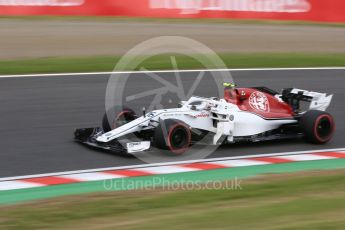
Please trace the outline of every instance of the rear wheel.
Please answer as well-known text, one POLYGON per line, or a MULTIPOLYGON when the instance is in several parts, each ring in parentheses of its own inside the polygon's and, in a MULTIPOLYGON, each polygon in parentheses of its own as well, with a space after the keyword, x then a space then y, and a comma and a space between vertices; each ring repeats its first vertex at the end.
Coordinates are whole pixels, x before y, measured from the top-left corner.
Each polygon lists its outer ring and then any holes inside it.
POLYGON ((155 129, 154 136, 154 142, 155 146, 162 149, 166 149, 173 153, 178 155, 182 154, 187 151, 191 143, 191 132, 188 126, 184 123, 180 121, 172 119, 168 119, 162 121, 160 125, 155 129))
POLYGON ((102 125, 104 132, 108 132, 125 124, 137 118, 137 116, 133 110, 129 108, 126 107, 118 108, 117 107, 112 110, 106 112, 103 117, 102 121, 102 125))
POLYGON ((329 114, 325 112, 316 110, 310 110, 303 115, 300 121, 300 128, 304 135, 306 140, 312 143, 319 144, 323 144, 331 140, 332 137, 334 132, 335 126, 333 117, 329 114))

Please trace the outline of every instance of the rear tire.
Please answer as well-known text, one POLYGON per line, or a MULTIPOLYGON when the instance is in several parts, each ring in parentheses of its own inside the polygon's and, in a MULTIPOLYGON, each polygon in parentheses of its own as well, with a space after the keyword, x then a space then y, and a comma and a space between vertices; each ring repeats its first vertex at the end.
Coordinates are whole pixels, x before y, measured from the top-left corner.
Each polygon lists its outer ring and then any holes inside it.
POLYGON ((300 124, 299 123, 300 128, 304 135, 306 140, 309 142, 316 144, 322 144, 326 143, 332 139, 334 133, 335 125, 333 117, 329 114, 325 112, 316 110, 311 110, 307 112, 301 117, 300 124))
POLYGON ((133 110, 127 107, 123 106, 122 108, 120 107, 116 107, 111 110, 107 111, 104 115, 102 121, 102 127, 104 131, 104 132, 108 132, 129 122, 132 121, 137 118, 137 116, 133 110))
POLYGON ((156 128, 154 134, 154 144, 157 148, 164 149, 168 150, 176 155, 181 155, 187 151, 191 143, 191 132, 189 127, 183 122, 178 120, 172 119, 167 119, 160 122, 162 123, 156 128))

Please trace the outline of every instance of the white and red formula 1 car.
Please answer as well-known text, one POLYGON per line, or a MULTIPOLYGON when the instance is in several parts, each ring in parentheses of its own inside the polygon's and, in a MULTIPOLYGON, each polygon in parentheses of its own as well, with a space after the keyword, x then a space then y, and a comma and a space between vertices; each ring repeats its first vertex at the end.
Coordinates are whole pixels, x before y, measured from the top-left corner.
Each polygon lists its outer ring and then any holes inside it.
POLYGON ((212 145, 229 144, 244 141, 254 142, 279 139, 296 138, 304 138, 311 143, 324 144, 332 138, 335 126, 333 117, 325 112, 332 99, 332 95, 293 88, 284 89, 279 93, 265 87, 235 88, 234 84, 225 83, 224 99, 212 98, 192 97, 188 100, 180 103, 178 108, 157 110, 146 113, 139 117, 131 109, 123 107, 115 114, 111 114, 108 110, 103 119, 102 128, 92 128, 76 129, 75 134, 76 140, 90 146, 115 152, 124 152, 132 154, 153 148, 166 149, 173 153, 180 154, 186 152, 194 143, 201 143, 212 145), (308 109, 301 111, 301 102, 309 102, 308 109), (134 140, 128 140, 127 135, 135 136, 134 140), (206 136, 212 138, 204 138, 206 136))

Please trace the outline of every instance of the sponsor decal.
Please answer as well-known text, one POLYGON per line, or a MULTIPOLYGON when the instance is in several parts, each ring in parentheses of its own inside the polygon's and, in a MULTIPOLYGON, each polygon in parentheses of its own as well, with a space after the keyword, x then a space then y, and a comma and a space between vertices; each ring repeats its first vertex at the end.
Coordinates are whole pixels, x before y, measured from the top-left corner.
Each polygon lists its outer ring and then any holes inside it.
POLYGON ((209 114, 198 114, 193 117, 197 118, 202 118, 209 117, 209 114))
POLYGON ((172 117, 181 116, 185 114, 177 113, 175 114, 163 114, 163 116, 168 117, 172 117))
POLYGON ((85 0, 0 0, 0 6, 79 6, 84 4, 85 0))
POLYGON ((264 93, 256 91, 250 95, 249 102, 250 106, 254 109, 263 112, 270 112, 269 103, 267 96, 264 93))
POLYGON ((146 150, 150 148, 150 141, 144 141, 140 142, 133 142, 127 143, 127 149, 128 153, 131 153, 138 152, 146 150))
POLYGON ((230 121, 233 121, 234 119, 234 115, 230 115, 229 118, 230 121))
POLYGON ((202 11, 238 11, 261 12, 283 12, 292 13, 305 12, 309 12, 311 8, 311 3, 307 0, 150 0, 149 5, 151 9, 164 9, 181 10, 181 14, 196 14, 202 11))
POLYGON ((141 144, 141 142, 132 142, 127 144, 129 145, 127 146, 131 147, 140 146, 141 144))

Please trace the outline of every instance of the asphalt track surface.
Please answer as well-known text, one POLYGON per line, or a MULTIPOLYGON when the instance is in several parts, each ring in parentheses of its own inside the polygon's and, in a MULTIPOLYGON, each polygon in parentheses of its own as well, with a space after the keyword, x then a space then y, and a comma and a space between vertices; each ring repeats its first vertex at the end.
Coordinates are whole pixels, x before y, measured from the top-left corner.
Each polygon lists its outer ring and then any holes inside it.
MULTIPOLYGON (((105 107, 105 92, 110 74, 97 74, 99 75, 7 78, 0 78, 0 177, 4 177, 87 169, 142 164, 140 160, 92 150, 73 142, 73 132, 75 128, 99 126, 105 107)), ((213 158, 279 152, 296 151, 344 147, 345 125, 345 90, 344 86, 345 70, 262 70, 260 71, 231 71, 232 75, 239 86, 248 86, 263 85, 279 90, 285 87, 295 87, 335 94, 334 99, 328 111, 335 117, 337 127, 335 135, 332 141, 325 145, 314 145, 306 143, 302 140, 291 140, 256 143, 237 144, 222 147, 209 156, 213 158)), ((150 82, 144 73, 131 74, 126 93, 134 93, 144 90, 148 87, 153 87, 154 83, 150 82)), ((197 90, 196 94, 203 96, 214 96, 214 82, 207 71, 197 90)), ((185 88, 194 81, 195 72, 181 73, 185 88)), ((136 110, 140 109, 140 106, 152 100, 149 96, 132 103, 136 110)), ((168 107, 175 105, 175 99, 170 99, 171 94, 163 104, 168 107)), ((173 73, 160 73, 159 75, 167 80, 174 77, 173 73)), ((180 160, 176 156, 176 161, 180 160)))

